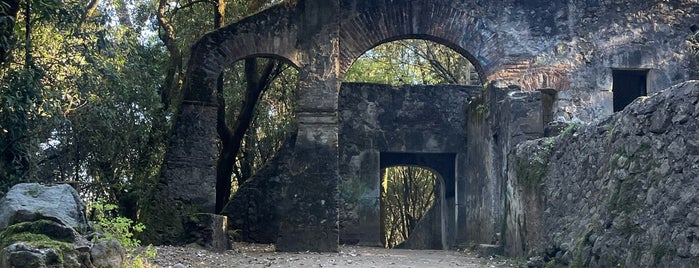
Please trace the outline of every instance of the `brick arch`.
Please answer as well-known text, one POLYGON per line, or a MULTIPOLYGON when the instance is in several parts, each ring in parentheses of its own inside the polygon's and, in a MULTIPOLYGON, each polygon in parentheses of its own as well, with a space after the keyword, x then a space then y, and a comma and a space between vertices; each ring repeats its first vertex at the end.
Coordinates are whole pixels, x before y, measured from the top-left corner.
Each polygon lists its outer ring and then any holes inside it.
POLYGON ((421 0, 399 1, 378 0, 368 4, 345 7, 355 11, 345 19, 340 21, 340 77, 342 77, 357 58, 370 49, 383 43, 403 39, 423 39, 435 42, 446 46, 465 56, 473 64, 482 80, 494 72, 499 60, 505 54, 498 43, 497 34, 493 31, 488 30, 487 20, 478 17, 478 5, 465 3, 456 6, 450 1, 425 1, 421 0))
POLYGON ((283 3, 210 33, 206 35, 193 45, 184 84, 184 100, 188 102, 197 102, 207 104, 215 104, 215 99, 217 79, 222 71, 236 61, 246 58, 260 56, 281 59, 298 68, 300 61, 299 57, 300 53, 296 47, 298 26, 298 11, 295 5, 283 3))

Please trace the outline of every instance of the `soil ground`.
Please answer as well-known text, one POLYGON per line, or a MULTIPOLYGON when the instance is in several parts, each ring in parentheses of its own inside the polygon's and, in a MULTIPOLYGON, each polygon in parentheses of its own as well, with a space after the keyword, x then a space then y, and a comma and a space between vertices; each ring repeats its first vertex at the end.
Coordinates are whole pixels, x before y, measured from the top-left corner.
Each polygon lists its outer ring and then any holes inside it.
POLYGON ((220 253, 214 253, 202 249, 170 246, 157 247, 158 252, 155 260, 151 260, 152 267, 171 267, 175 268, 188 267, 323 267, 476 267, 511 267, 515 266, 502 259, 491 257, 486 258, 478 257, 474 252, 429 250, 386 249, 375 247, 341 246, 339 253, 314 253, 310 252, 290 253, 284 253, 274 252, 274 245, 268 245, 240 243, 236 243, 233 250, 220 253))

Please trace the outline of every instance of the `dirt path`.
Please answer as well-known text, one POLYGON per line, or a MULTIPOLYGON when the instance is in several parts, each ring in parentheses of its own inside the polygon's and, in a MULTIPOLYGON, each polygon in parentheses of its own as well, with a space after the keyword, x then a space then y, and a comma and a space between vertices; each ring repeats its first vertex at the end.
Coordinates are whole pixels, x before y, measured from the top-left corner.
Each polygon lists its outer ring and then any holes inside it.
POLYGON ((158 247, 158 253, 156 259, 150 263, 158 267, 198 267, 334 267, 485 267, 511 267, 502 261, 477 257, 474 253, 468 252, 425 250, 409 250, 348 246, 342 246, 339 253, 313 253, 309 252, 297 253, 279 253, 273 251, 273 246, 269 245, 249 244, 237 243, 234 250, 230 250, 223 253, 214 253, 200 249, 177 247, 158 247))

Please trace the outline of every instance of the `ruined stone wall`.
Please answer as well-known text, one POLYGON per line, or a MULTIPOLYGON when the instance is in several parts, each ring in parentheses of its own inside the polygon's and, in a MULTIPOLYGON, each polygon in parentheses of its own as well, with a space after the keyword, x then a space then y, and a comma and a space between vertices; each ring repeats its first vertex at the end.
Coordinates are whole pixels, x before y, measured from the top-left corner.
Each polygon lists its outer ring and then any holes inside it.
MULTIPOLYGON (((456 170, 465 170, 466 134, 466 123, 468 99, 482 91, 480 86, 410 86, 394 87, 386 85, 355 83, 343 83, 340 95, 339 112, 340 120, 339 143, 339 165, 341 177, 340 190, 341 205, 340 210, 340 240, 344 243, 355 243, 371 245, 380 245, 380 223, 379 219, 380 207, 380 157, 382 152, 399 153, 452 153, 456 155, 456 170)), ((456 182, 446 186, 453 192, 455 186, 463 176, 456 172, 456 182)), ((454 207, 454 198, 453 194, 444 201, 454 207)), ((451 231, 454 227, 453 209, 449 209, 450 213, 451 231)))
POLYGON ((507 155, 512 146, 526 140, 538 138, 543 136, 542 105, 540 92, 533 92, 521 91, 518 87, 493 84, 488 87, 479 98, 474 99, 469 106, 469 114, 467 128, 467 168, 464 172, 466 181, 457 187, 458 222, 466 223, 457 226, 457 240, 459 244, 477 243, 490 244, 501 244, 502 226, 504 211, 504 185, 508 163, 507 155))
MULTIPOLYGON (((217 80, 222 71, 235 61, 246 57, 264 55, 286 59, 299 68, 298 137, 295 149, 297 157, 291 165, 290 177, 296 182, 284 190, 282 229, 276 248, 283 251, 316 250, 321 251, 337 251, 338 232, 337 219, 339 174, 338 153, 338 94, 342 77, 359 55, 381 43, 406 38, 429 39, 451 47, 471 60, 485 84, 499 83, 516 86, 526 91, 551 89, 558 92, 552 112, 556 120, 589 122, 612 113, 611 76, 613 68, 648 69, 650 92, 689 78, 692 65, 685 40, 692 34, 689 28, 699 24, 699 7, 694 0, 659 1, 655 0, 622 0, 608 1, 586 0, 529 1, 519 0, 490 1, 482 0, 289 0, 206 35, 193 46, 183 87, 184 99, 174 129, 157 195, 163 197, 156 201, 152 213, 154 226, 149 230, 158 233, 171 232, 173 226, 158 226, 159 213, 170 218, 193 212, 210 212, 213 194, 192 189, 193 185, 204 185, 209 190, 214 183, 216 151, 215 102, 217 80), (196 153, 188 148, 201 148, 196 153)), ((458 206, 493 207, 489 213, 495 217, 502 214, 495 201, 507 161, 502 156, 508 144, 493 140, 497 150, 492 156, 500 160, 483 162, 489 174, 473 179, 492 178, 496 182, 489 186, 488 198, 458 206)), ((374 158, 376 153, 368 153, 362 159, 374 158)), ((457 166, 457 170, 466 172, 466 168, 457 166)))
POLYGON ((648 69, 648 93, 650 94, 675 84, 692 78, 689 70, 698 66, 692 61, 687 39, 692 33, 690 26, 699 24, 699 5, 694 1, 591 1, 575 0, 569 4, 568 32, 565 41, 554 46, 554 53, 549 53, 544 57, 550 66, 560 62, 570 62, 570 90, 559 92, 555 113, 558 120, 581 120, 587 122, 610 115, 612 111, 612 69, 648 69))
POLYGON ((627 267, 690 267, 699 265, 699 199, 696 194, 699 188, 699 82, 691 81, 665 90, 654 96, 638 99, 624 110, 596 123, 582 126, 576 130, 573 126, 559 136, 522 143, 511 156, 507 189, 508 196, 506 250, 510 254, 544 255, 544 260, 583 267, 608 267, 620 265, 627 267))
POLYGON ((563 121, 589 121, 612 114, 612 69, 648 69, 649 93, 690 78, 692 65, 697 65, 691 59, 687 38, 693 34, 689 27, 699 24, 699 7, 694 0, 664 1, 640 1, 636 0, 602 1, 581 0, 569 1, 522 1, 518 0, 496 1, 451 1, 447 0, 427 1, 373 1, 345 0, 341 2, 340 33, 340 71, 344 72, 359 55, 380 43, 403 38, 425 38, 447 45, 469 58, 476 67, 484 83, 500 80, 527 90, 552 89, 560 92, 554 109, 555 119, 563 121))

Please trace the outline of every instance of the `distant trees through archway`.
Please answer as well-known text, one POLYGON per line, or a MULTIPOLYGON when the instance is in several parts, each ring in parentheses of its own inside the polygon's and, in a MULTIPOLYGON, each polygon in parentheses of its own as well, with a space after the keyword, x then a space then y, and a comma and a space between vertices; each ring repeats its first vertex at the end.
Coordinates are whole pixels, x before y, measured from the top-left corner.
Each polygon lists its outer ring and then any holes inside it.
POLYGON ((416 166, 393 166, 382 169, 381 196, 381 241, 384 246, 388 248, 392 248, 400 244, 409 238, 413 230, 419 222, 433 205, 436 198, 441 198, 437 195, 439 175, 429 169, 416 166))
MULTIPOLYGON (((439 85, 443 84, 474 85, 481 84, 481 80, 476 69, 467 57, 449 47, 433 41, 424 39, 403 39, 395 41, 383 43, 367 51, 355 60, 343 77, 343 82, 359 82, 385 84, 397 86, 404 85, 439 85)), ((440 175, 430 169, 413 165, 398 165, 381 169, 381 242, 385 247, 392 248, 398 246, 409 238, 417 224, 435 203, 436 198, 441 198, 439 188, 440 175)))
POLYGON ((345 74, 344 82, 365 82, 398 85, 420 85, 453 84, 471 85, 480 84, 480 79, 473 64, 464 56, 448 47, 432 41, 421 39, 404 39, 381 44, 366 52, 356 60, 345 74))

